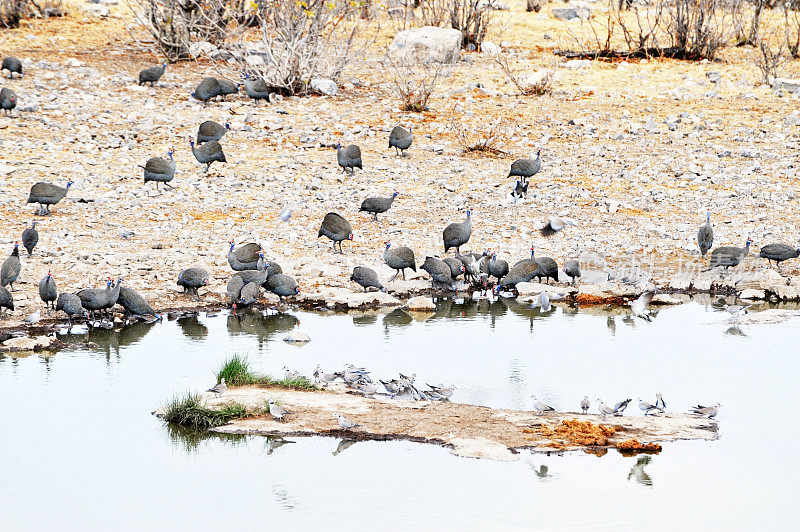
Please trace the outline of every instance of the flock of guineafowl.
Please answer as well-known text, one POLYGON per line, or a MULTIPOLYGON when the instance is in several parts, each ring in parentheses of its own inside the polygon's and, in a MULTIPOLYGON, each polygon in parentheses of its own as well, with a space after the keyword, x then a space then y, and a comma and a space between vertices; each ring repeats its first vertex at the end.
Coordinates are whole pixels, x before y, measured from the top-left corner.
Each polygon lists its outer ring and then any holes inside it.
MULTIPOLYGON (((471 211, 467 208, 465 221, 450 223, 443 231, 444 253, 456 249, 453 257, 427 256, 419 267, 430 275, 434 288, 454 290, 459 276, 470 286, 486 290, 494 277, 494 290, 510 289, 519 283, 536 279, 541 282, 559 281, 558 263, 550 257, 537 257, 532 245, 530 258, 524 258, 512 266, 489 250, 479 253, 461 253, 461 249, 470 239, 472 231, 471 211)), ((262 288, 276 294, 282 301, 301 292, 296 280, 283 272, 278 263, 266 258, 261 245, 250 243, 237 247, 231 241, 227 259, 234 273, 227 285, 227 295, 233 306, 250 306, 258 300, 262 288)), ((59 293, 53 278, 49 272, 39 283, 39 294, 48 312, 52 309, 63 311, 71 322, 77 316, 107 315, 117 303, 124 308, 126 317, 160 317, 138 292, 121 285, 123 279, 108 279, 104 289, 85 288, 74 293, 59 293)), ((193 155, 208 170, 213 162, 227 162, 220 141, 230 128, 229 124, 206 121, 199 125, 196 140, 189 140, 193 155)), ((0 312, 14 309, 13 286, 22 269, 17 242, 10 256, 3 262, 0 274, 0 312)), ((512 163, 508 176, 516 179, 510 195, 516 200, 526 196, 529 182, 542 168, 541 152, 537 151, 536 157, 518 159, 512 163)), ((70 179, 64 187, 40 181, 32 186, 27 202, 39 204, 37 214, 44 216, 66 196, 72 184, 70 179)), ((353 229, 349 221, 338 213, 330 212, 324 216, 317 235, 332 240, 334 252, 343 253, 342 242, 353 239, 353 229)), ((386 241, 382 257, 385 263, 405 279, 405 270, 417 271, 418 264, 413 249, 386 241)), ((201 81, 191 95, 206 106, 212 99, 238 93, 241 86, 228 80, 209 77, 201 81)), ((176 165, 171 148, 166 158, 152 157, 144 165, 144 181, 169 186, 175 175, 176 165)), ((752 241, 748 238, 744 247, 722 246, 711 251, 709 267, 736 267, 748 253, 752 241)), ((209 284, 209 273, 201 267, 191 267, 180 272, 177 282, 189 294, 199 299, 199 289, 209 284)), ((337 146, 337 162, 343 171, 352 173, 363 166, 360 148, 356 145, 337 146)), ((759 256, 777 263, 800 256, 800 249, 779 243, 762 246, 759 256)), ((403 157, 413 142, 412 130, 398 125, 390 132, 388 147, 403 157)), ((270 99, 271 89, 260 77, 245 72, 243 83, 246 94, 254 100, 270 99)), ((366 291, 371 288, 385 290, 375 270, 359 265, 349 277, 366 291)), ((376 216, 389 210, 398 196, 396 191, 391 197, 368 197, 361 204, 360 211, 376 216)), ((552 216, 540 230, 541 236, 550 237, 577 223, 572 218, 552 216)), ((710 214, 696 236, 701 253, 704 258, 714 243, 710 214)), ((165 72, 166 64, 143 69, 139 75, 139 84, 155 84, 165 72)), ((9 87, 0 90, 0 106, 8 116, 17 104, 17 95, 9 87)), ((30 257, 39 239, 35 222, 22 233, 22 242, 30 257)), ((22 62, 15 58, 5 57, 1 69, 9 71, 9 79, 23 75, 22 62)), ((581 276, 580 263, 572 258, 563 264, 563 271, 574 283, 581 276)), ((279 218, 285 222, 292 214, 286 208, 279 218)), ((28 321, 38 321, 38 313, 28 321)))

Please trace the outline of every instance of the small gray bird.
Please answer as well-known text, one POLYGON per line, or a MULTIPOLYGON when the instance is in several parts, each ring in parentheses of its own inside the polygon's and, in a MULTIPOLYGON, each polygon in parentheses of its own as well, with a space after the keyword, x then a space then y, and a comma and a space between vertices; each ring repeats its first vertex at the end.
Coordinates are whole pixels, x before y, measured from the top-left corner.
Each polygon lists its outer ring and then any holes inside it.
POLYGON ((427 384, 430 389, 434 392, 444 398, 449 399, 453 394, 456 387, 454 386, 445 387, 445 386, 441 384, 437 385, 427 384))
POLYGON ((356 427, 360 426, 360 425, 344 417, 340 414, 336 413, 333 416, 337 421, 342 430, 350 430, 356 427))
POLYGON ((614 405, 614 413, 618 415, 621 415, 627 407, 628 405, 631 401, 631 399, 626 399, 624 400, 619 402, 614 405))
POLYGON ((567 226, 576 226, 576 223, 574 219, 566 217, 552 216, 546 224, 540 229, 540 233, 542 236, 549 237, 554 235, 559 232, 567 226))
POLYGON ((37 244, 39 239, 39 234, 36 228, 37 223, 34 219, 31 224, 31 226, 25 229, 22 234, 22 241, 23 245, 27 251, 29 256, 31 256, 33 250, 37 244))
POLYGON ((587 414, 590 407, 590 402, 587 395, 581 400, 580 405, 583 414, 587 414))
POLYGON ((401 392, 401 387, 399 383, 395 380, 388 381, 380 380, 379 378, 379 382, 383 385, 385 389, 391 396, 394 396, 401 392))
POLYGON ((662 413, 666 411, 666 406, 661 393, 656 393, 656 401, 655 405, 662 413))
POLYGON ((719 403, 717 403, 712 406, 706 407, 699 405, 690 409, 692 413, 694 413, 710 419, 715 417, 718 413, 718 409, 722 405, 719 403))
POLYGON ((221 395, 227 391, 227 387, 226 382, 224 378, 222 378, 221 381, 210 389, 206 390, 209 392, 212 392, 218 395, 218 396, 221 395))
POLYGON ((737 322, 742 315, 747 314, 748 309, 752 307, 752 305, 726 305, 724 310, 732 315, 731 321, 737 322))
POLYGON ((597 400, 598 404, 598 410, 603 418, 604 420, 608 415, 612 415, 616 412, 615 411, 614 409, 607 406, 602 402, 602 400, 598 398, 597 400))
POLYGON ((377 391, 377 386, 375 383, 371 383, 360 381, 359 380, 354 387, 355 390, 365 395, 374 395, 377 391))
POLYGON ((269 412, 275 419, 279 421, 283 421, 284 416, 294 413, 277 404, 274 400, 269 400, 269 412))
POLYGON ((657 406, 651 404, 644 401, 640 398, 638 400, 639 404, 639 408, 643 411, 645 416, 649 415, 652 411, 657 410, 659 410, 657 406))
POLYGON ((26 317, 23 321, 25 323, 31 325, 33 325, 37 323, 41 320, 41 314, 39 310, 38 310, 26 317))
POLYGON ((646 291, 635 300, 630 303, 633 315, 641 318, 649 322, 653 320, 647 308, 655 295, 655 291, 646 291))
POLYGON ((554 408, 538 400, 535 395, 532 395, 533 401, 532 405, 535 410, 540 413, 551 411, 549 412, 554 412, 555 410, 554 408))

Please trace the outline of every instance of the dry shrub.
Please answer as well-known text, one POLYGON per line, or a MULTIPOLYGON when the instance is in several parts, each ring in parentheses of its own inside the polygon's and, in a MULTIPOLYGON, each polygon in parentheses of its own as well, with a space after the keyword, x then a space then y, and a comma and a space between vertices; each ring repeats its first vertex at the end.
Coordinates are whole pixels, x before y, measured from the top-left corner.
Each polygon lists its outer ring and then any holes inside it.
POLYGON ((0 26, 8 28, 17 28, 21 19, 27 17, 29 13, 29 0, 0 0, 0 26))
POLYGON ((552 67, 541 71, 539 78, 532 82, 529 82, 525 79, 520 77, 521 75, 515 68, 511 66, 507 55, 501 54, 496 54, 493 58, 506 76, 516 87, 522 95, 529 95, 542 96, 552 91, 552 85, 555 79, 556 71, 552 67))
POLYGON ((761 79, 764 83, 769 84, 779 77, 783 66, 791 59, 786 51, 785 42, 780 41, 775 44, 770 44, 769 39, 763 36, 759 38, 751 57, 751 62, 759 73, 761 79))
POLYGON ((401 102, 402 111, 420 112, 428 110, 428 102, 435 90, 436 84, 442 75, 443 67, 441 63, 429 63, 414 61, 395 61, 387 56, 385 63, 391 87, 401 102))
POLYGON ((246 60, 248 69, 256 71, 269 85, 282 89, 292 94, 305 91, 310 80, 316 76, 337 80, 344 69, 357 57, 363 54, 374 41, 374 37, 362 39, 356 46, 356 38, 367 24, 360 17, 357 3, 325 0, 262 0, 260 4, 261 36, 257 45, 242 43, 241 47, 246 60))
POLYGON ((155 46, 170 61, 194 59, 190 51, 194 43, 208 42, 216 46, 223 45, 226 40, 242 29, 253 23, 257 15, 257 9, 254 3, 241 0, 128 0, 137 22, 153 37, 155 46))
POLYGON ((461 31, 463 38, 463 47, 472 44, 479 46, 483 41, 490 23, 492 11, 485 0, 420 0, 419 4, 422 16, 421 21, 423 25, 436 26, 446 26, 461 31))
POLYGON ((668 30, 674 47, 688 57, 714 59, 718 50, 725 45, 729 38, 728 34, 729 24, 727 13, 723 6, 723 0, 674 0, 665 7, 669 19, 668 30))
POLYGON ((450 126, 456 137, 457 141, 465 153, 477 153, 495 155, 503 155, 506 153, 500 147, 502 143, 509 135, 509 129, 506 119, 501 117, 488 122, 479 119, 478 124, 470 128, 469 124, 453 119, 450 120, 450 126))

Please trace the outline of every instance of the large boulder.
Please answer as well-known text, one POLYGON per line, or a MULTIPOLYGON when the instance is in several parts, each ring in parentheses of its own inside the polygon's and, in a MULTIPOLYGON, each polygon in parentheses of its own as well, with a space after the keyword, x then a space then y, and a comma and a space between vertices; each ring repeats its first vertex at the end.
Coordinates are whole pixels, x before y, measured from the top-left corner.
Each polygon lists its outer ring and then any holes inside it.
POLYGON ((394 61, 410 61, 452 63, 460 60, 460 52, 462 45, 462 34, 457 30, 427 26, 421 28, 401 31, 397 33, 388 50, 388 54, 394 61))

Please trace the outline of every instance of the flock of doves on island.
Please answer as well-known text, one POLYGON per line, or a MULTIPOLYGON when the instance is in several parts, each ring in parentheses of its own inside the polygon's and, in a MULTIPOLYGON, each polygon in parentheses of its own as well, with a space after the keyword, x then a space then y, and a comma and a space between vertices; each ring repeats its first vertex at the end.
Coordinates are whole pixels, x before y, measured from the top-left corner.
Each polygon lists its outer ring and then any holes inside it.
MULTIPOLYGON (((409 376, 400 373, 399 378, 388 380, 377 379, 391 398, 412 399, 416 401, 449 401, 456 390, 455 386, 451 386, 427 384, 429 389, 421 390, 415 385, 416 373, 409 376)), ((357 368, 351 364, 339 371, 331 373, 324 372, 318 364, 313 374, 315 381, 326 387, 340 379, 345 383, 348 389, 366 396, 378 395, 378 385, 374 383, 365 367, 357 368)), ((598 397, 597 408, 603 420, 608 416, 621 416, 631 401, 630 397, 617 403, 612 407, 606 405, 598 397)), ((654 405, 638 398, 639 407, 645 416, 666 412, 666 405, 661 393, 657 393, 654 405)), ((711 406, 698 405, 691 408, 692 413, 710 419, 716 417, 721 404, 717 403, 711 406)), ((284 417, 293 413, 271 398, 268 402, 270 414, 278 421, 283 421, 284 417)), ((553 407, 539 400, 532 394, 532 408, 539 414, 556 411, 553 407)), ((337 413, 333 415, 343 430, 349 430, 359 425, 347 419, 337 413)), ((207 391, 220 396, 228 390, 224 377, 220 382, 207 391)), ((295 380, 302 377, 299 373, 290 370, 284 366, 284 380, 295 380)), ((588 414, 591 404, 587 395, 580 401, 580 407, 583 414, 588 414)))
MULTIPOLYGON (((434 288, 456 290, 459 277, 469 286, 488 290, 490 278, 495 278, 494 291, 509 290, 519 283, 533 280, 558 282, 559 270, 556 261, 549 257, 537 257, 532 245, 530 258, 524 258, 511 266, 494 252, 460 254, 460 248, 468 242, 472 232, 471 211, 467 208, 465 221, 449 224, 443 231, 444 252, 455 249, 454 257, 427 256, 419 267, 430 274, 434 288)), ((97 313, 108 315, 117 304, 123 307, 126 320, 135 317, 160 318, 152 306, 136 291, 120 285, 123 279, 108 279, 105 289, 85 288, 74 293, 59 293, 53 276, 49 273, 39 282, 39 294, 49 313, 51 307, 66 313, 71 327, 73 317, 96 317, 97 313)), ((265 258, 264 251, 258 243, 249 243, 236 248, 231 241, 227 259, 235 272, 226 286, 228 298, 234 307, 247 307, 258 301, 262 288, 278 295, 281 301, 301 292, 295 279, 283 273, 279 264, 265 258)), ((208 169, 213 162, 227 162, 219 141, 231 127, 207 120, 199 126, 196 141, 190 140, 192 154, 208 169)), ((5 286, 13 287, 22 269, 17 241, 10 256, 3 262, 0 274, 0 317, 14 308, 13 295, 5 286)), ((331 239, 334 252, 343 253, 342 242, 354 239, 351 223, 338 213, 329 212, 324 216, 317 236, 331 239)), ((530 180, 542 167, 541 153, 537 151, 536 157, 518 159, 512 163, 508 177, 517 178, 511 194, 515 198, 525 198, 530 180)), ((39 203, 38 215, 49 215, 51 206, 63 200, 73 182, 69 180, 64 188, 44 181, 32 185, 27 203, 39 203)), ((175 175, 176 165, 171 148, 166 159, 153 156, 144 165, 144 182, 169 185, 175 175)), ((215 97, 238 93, 241 86, 228 80, 209 77, 202 80, 191 95, 205 105, 215 97)), ((412 248, 393 245, 387 241, 382 256, 385 263, 405 279, 405 269, 417 270, 417 261, 412 248)), ((736 267, 748 253, 752 241, 748 238, 743 247, 721 246, 710 252, 710 267, 736 267)), ((194 266, 180 272, 176 283, 199 300, 198 289, 209 284, 209 273, 201 267, 194 266)), ((800 249, 781 243, 772 243, 761 248, 759 256, 777 263, 800 256, 800 249)), ((337 146, 337 162, 345 172, 363 167, 360 148, 355 145, 337 146)), ((248 96, 256 101, 267 99, 273 90, 258 76, 245 72, 244 87, 248 96)), ((410 130, 398 125, 390 132, 388 145, 403 157, 412 144, 414 136, 410 130)), ((375 270, 365 266, 357 266, 349 278, 367 290, 373 288, 385 290, 375 270)), ((398 195, 395 191, 391 197, 367 197, 359 209, 375 217, 389 210, 398 195)), ((569 217, 552 216, 540 232, 544 237, 550 237, 567 227, 576 225, 576 221, 569 217)), ((713 231, 709 212, 705 224, 698 230, 697 241, 703 258, 712 247, 713 231)), ((165 64, 144 69, 139 73, 139 84, 150 83, 152 87, 167 69, 165 64)), ((647 306, 654 296, 651 290, 631 303, 634 314, 649 321, 647 306)), ((30 257, 38 241, 38 232, 34 221, 22 234, 22 242, 30 257)), ((0 105, 8 115, 17 106, 17 95, 10 88, 3 88, 0 94, 0 105)), ((16 58, 6 57, 1 65, 12 80, 15 74, 22 75, 22 63, 16 58)), ((577 259, 564 261, 563 272, 575 282, 582 273, 577 259)), ((545 291, 534 305, 546 310, 550 307, 550 296, 545 291)), ((284 208, 277 218, 288 221, 296 205, 284 208)), ((25 320, 33 324, 42 317, 38 310, 25 320)))
MULTIPOLYGON (((461 254, 460 248, 468 242, 472 232, 471 211, 467 208, 465 221, 450 223, 443 231, 444 252, 455 249, 454 257, 427 256, 420 268, 430 274, 434 288, 455 290, 459 276, 471 286, 487 290, 491 278, 495 278, 494 293, 512 289, 516 284, 533 280, 558 282, 559 270, 556 261, 549 257, 537 257, 532 245, 530 258, 523 258, 512 266, 492 252, 461 254)), ((51 308, 65 312, 71 327, 73 318, 108 314, 118 304, 123 307, 126 320, 139 317, 160 319, 159 315, 139 293, 121 285, 123 278, 108 279, 105 289, 85 288, 74 293, 59 293, 49 272, 39 283, 39 294, 49 314, 51 308)), ((264 251, 258 243, 248 243, 237 248, 231 240, 227 260, 235 273, 227 284, 227 294, 233 307, 251 305, 257 301, 263 288, 279 296, 280 302, 301 292, 295 279, 283 273, 279 263, 265 258, 264 251)), ((199 125, 196 141, 190 140, 191 151, 207 172, 213 162, 227 163, 220 140, 230 129, 230 123, 223 124, 208 120, 199 125)), ((429 385, 429 390, 420 390, 414 386, 414 377, 400 375, 400 379, 380 382, 392 397, 407 396, 417 400, 448 400, 455 388, 429 385)), ((378 391, 365 369, 349 366, 340 372, 324 373, 318 367, 313 376, 326 385, 341 378, 348 386, 370 396, 378 391)), ((22 269, 17 242, 10 255, 3 263, 0 273, 0 312, 15 309, 11 290, 22 269)), ((521 158, 512 163, 508 177, 517 178, 510 195, 516 200, 526 197, 530 180, 542 167, 541 152, 537 151, 535 158, 521 158)), ((40 204, 37 214, 45 216, 65 197, 73 183, 69 180, 64 188, 40 181, 32 186, 27 202, 40 204)), ((342 242, 354 239, 352 225, 342 216, 331 211, 324 216, 318 234, 332 240, 334 252, 343 253, 342 242)), ((212 99, 238 93, 241 86, 228 80, 208 77, 202 80, 191 95, 205 106, 212 99)), ((144 165, 144 181, 169 186, 175 175, 176 165, 171 148, 166 158, 152 157, 144 165)), ((391 281, 408 269, 417 272, 417 263, 413 250, 387 241, 382 256, 385 263, 397 272, 391 281)), ((743 247, 723 246, 710 251, 710 267, 736 267, 748 253, 752 241, 748 238, 743 247)), ((196 265, 180 272, 176 283, 199 300, 199 289, 209 284, 209 273, 196 265)), ((347 173, 363 168, 360 148, 356 145, 337 146, 337 163, 347 173)), ((758 256, 778 263, 800 256, 800 249, 776 242, 762 247, 758 256)), ((254 101, 267 100, 274 91, 258 76, 245 72, 244 90, 254 101)), ((388 146, 403 157, 414 141, 411 130, 399 125, 390 132, 388 146)), ((365 289, 385 289, 375 271, 365 266, 357 266, 350 279, 365 289)), ((361 203, 360 210, 374 216, 387 212, 399 194, 395 192, 391 197, 368 197, 361 203)), ((712 249, 713 231, 709 212, 697 235, 697 241, 703 257, 712 249)), ((540 232, 543 237, 550 237, 577 222, 571 218, 552 216, 540 232)), ((138 84, 150 83, 152 87, 167 69, 164 64, 141 70, 138 84)), ((630 304, 635 315, 650 320, 647 307, 655 293, 648 291, 630 304)), ((22 242, 30 257, 40 237, 34 222, 22 232, 22 242)), ((17 95, 9 87, 0 90, 0 106, 8 116, 17 104, 17 95)), ((598 398, 598 409, 601 415, 621 415, 632 399, 626 399, 609 408, 598 398)), ((645 415, 665 411, 664 399, 658 394, 654 405, 639 399, 639 406, 645 415)), ((575 283, 581 276, 580 263, 574 259, 564 261, 563 272, 575 283)), ((16 58, 6 57, 1 65, 12 80, 15 73, 22 75, 22 63, 16 58)), ((707 407, 698 404, 691 412, 710 418, 716 417, 718 405, 707 407)), ((278 420, 290 413, 272 400, 269 411, 278 420)), ((533 408, 541 413, 555 410, 534 397, 533 408)), ((339 424, 345 431, 358 425, 336 414, 339 424)), ((536 304, 546 311, 551 307, 546 291, 536 304)), ((278 219, 288 221, 295 206, 283 208, 278 219)), ((222 394, 227 388, 224 380, 209 391, 222 394)), ((590 403, 587 396, 579 403, 584 414, 588 412, 590 403)), ((33 324, 41 318, 38 311, 24 320, 33 324)))

